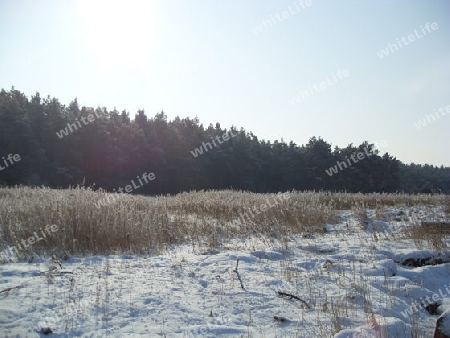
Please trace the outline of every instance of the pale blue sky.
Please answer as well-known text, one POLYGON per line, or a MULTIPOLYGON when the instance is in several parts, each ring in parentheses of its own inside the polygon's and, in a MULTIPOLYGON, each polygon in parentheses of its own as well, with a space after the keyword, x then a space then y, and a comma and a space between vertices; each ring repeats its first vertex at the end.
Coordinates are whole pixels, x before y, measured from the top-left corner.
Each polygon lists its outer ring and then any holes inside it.
POLYGON ((355 1, 311 0, 310 6, 301 7, 299 0, 277 1, 246 0, 218 1, 78 1, 0 0, 0 88, 9 89, 13 86, 28 95, 40 92, 42 96, 52 95, 66 105, 76 97, 81 105, 126 109, 133 118, 137 109, 143 108, 150 117, 163 109, 171 120, 175 117, 198 116, 204 125, 220 122, 223 127, 238 126, 252 132, 261 139, 293 141, 298 144, 306 144, 311 136, 320 136, 333 145, 343 146, 365 140, 388 144, 381 152, 387 151, 406 163, 414 162, 450 166, 450 112, 419 129, 414 125, 436 109, 450 105, 450 1, 355 1), (292 105, 288 102, 298 93, 329 79, 340 70, 348 70, 350 75, 292 105), (421 37, 382 58, 376 54, 381 50, 416 31, 421 37), (256 34, 252 30, 271 18, 276 23, 256 34), (426 31, 426 23, 437 22, 438 29, 426 31))

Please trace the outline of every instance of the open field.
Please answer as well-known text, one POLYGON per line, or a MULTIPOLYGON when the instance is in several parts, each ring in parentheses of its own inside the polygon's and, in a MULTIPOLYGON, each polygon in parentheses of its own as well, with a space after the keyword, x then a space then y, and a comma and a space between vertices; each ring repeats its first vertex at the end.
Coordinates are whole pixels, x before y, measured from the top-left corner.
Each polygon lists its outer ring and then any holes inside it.
POLYGON ((57 337, 131 337, 135 336, 198 337, 432 337, 438 315, 450 307, 450 258, 449 197, 444 195, 356 194, 293 191, 281 194, 257 194, 233 191, 190 192, 172 196, 150 197, 108 194, 81 188, 66 190, 19 188, 0 188, 0 259, 4 262, 0 268, 0 333, 10 337, 40 337, 47 328, 57 337), (98 201, 109 197, 102 205, 98 201))
POLYGON ((215 191, 182 193, 174 196, 145 197, 126 194, 112 194, 81 188, 68 190, 38 189, 21 187, 0 189, 1 204, 0 209, 1 240, 3 245, 13 245, 29 238, 49 225, 56 225, 59 229, 47 238, 17 252, 20 257, 30 257, 33 253, 44 254, 111 254, 115 253, 154 254, 178 244, 188 244, 199 250, 218 249, 231 239, 255 236, 265 240, 276 238, 281 241, 290 239, 292 235, 323 233, 325 224, 335 224, 340 210, 352 210, 363 222, 366 208, 374 209, 380 217, 386 207, 403 206, 443 206, 450 209, 449 197, 444 195, 361 194, 301 192, 294 191, 281 194, 261 194, 233 191, 215 191))

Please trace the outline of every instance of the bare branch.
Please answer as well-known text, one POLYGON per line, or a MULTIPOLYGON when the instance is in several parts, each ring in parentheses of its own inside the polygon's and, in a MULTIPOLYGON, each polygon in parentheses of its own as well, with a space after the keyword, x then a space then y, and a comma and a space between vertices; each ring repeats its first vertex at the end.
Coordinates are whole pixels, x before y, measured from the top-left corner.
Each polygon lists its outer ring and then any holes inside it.
POLYGON ((298 300, 304 304, 309 310, 310 308, 310 307, 307 303, 307 302, 296 296, 285 292, 277 291, 278 295, 281 296, 289 297, 289 299, 294 299, 298 300))

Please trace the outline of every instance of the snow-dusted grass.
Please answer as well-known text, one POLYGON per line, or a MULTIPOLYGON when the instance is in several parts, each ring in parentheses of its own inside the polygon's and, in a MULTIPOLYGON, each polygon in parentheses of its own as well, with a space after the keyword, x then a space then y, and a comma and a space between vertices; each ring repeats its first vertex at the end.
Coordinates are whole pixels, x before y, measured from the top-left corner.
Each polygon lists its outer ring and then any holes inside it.
POLYGON ((116 253, 155 254, 174 245, 189 244, 198 248, 218 249, 234 238, 258 237, 286 240, 297 234, 321 234, 326 223, 335 223, 338 210, 351 209, 360 215, 368 208, 373 208, 381 215, 386 206, 440 205, 449 204, 449 198, 442 195, 365 194, 298 192, 294 191, 281 194, 259 194, 237 191, 206 191, 183 193, 172 196, 146 197, 123 194, 112 194, 81 188, 66 190, 56 190, 41 188, 16 187, 12 188, 0 188, 1 203, 0 208, 0 251, 12 247, 16 256, 30 258, 33 253, 44 254, 111 254, 116 253), (50 225, 57 226, 58 231, 49 233, 47 237, 27 246, 27 239, 43 232, 50 225), (99 207, 98 201, 110 198, 111 203, 99 207))
MULTIPOLYGON (((0 332, 6 337, 39 337, 42 329, 51 328, 55 337, 165 337, 372 337, 431 337, 438 315, 430 315, 425 308, 427 296, 440 295, 438 313, 449 307, 450 263, 414 267, 401 265, 405 260, 438 257, 445 260, 450 251, 448 237, 443 236, 439 252, 425 237, 418 247, 417 232, 410 230, 426 222, 449 222, 442 196, 411 196, 410 201, 403 195, 373 195, 364 198, 364 203, 345 204, 355 199, 349 194, 305 193, 291 192, 287 206, 280 202, 280 210, 270 209, 251 220, 241 228, 227 224, 250 206, 257 206, 275 195, 260 195, 229 191, 225 192, 201 192, 154 198, 128 196, 130 203, 117 202, 114 206, 124 213, 117 216, 123 221, 127 219, 146 236, 145 228, 132 213, 139 210, 153 215, 150 204, 160 211, 172 226, 189 228, 173 230, 174 235, 183 235, 182 240, 157 243, 168 238, 154 232, 155 240, 145 237, 140 242, 127 242, 128 250, 107 255, 95 255, 95 251, 87 248, 90 255, 73 254, 70 247, 64 247, 65 255, 59 256, 60 262, 36 255, 30 263, 21 261, 0 264, 0 332), (217 228, 217 240, 212 242, 207 227, 217 228), (152 256, 133 249, 137 244, 144 246, 143 252, 155 252, 152 256), (310 220, 296 213, 309 211, 310 220), (313 214, 313 206, 327 215, 313 214), (338 203, 349 208, 345 210, 336 210, 338 203), (398 206, 391 206, 394 198, 398 198, 398 206), (290 215, 284 215, 290 208, 295 211, 290 215), (184 215, 184 223, 175 220, 184 215)), ((20 188, 0 191, 7 202, 0 207, 3 242, 12 244, 5 235, 5 225, 19 220, 24 224, 43 225, 60 220, 70 224, 65 231, 82 229, 82 225, 100 216, 90 202, 103 195, 90 191, 60 191, 20 188), (32 224, 33 214, 33 209, 41 219, 32 224), (39 213, 38 204, 45 208, 39 213), (71 205, 65 198, 73 198, 71 205)), ((95 224, 102 227, 115 220, 113 215, 103 215, 95 224)), ((103 229, 102 236, 113 237, 118 223, 112 223, 110 233, 103 229)), ((51 252, 51 242, 45 242, 40 251, 51 252)), ((127 223, 127 230, 132 239, 136 234, 127 223)), ((116 211, 111 204, 102 213, 116 211)), ((10 234, 16 229, 10 226, 10 234)))
POLYGON ((33 253, 110 254, 115 252, 141 254, 154 254, 175 245, 188 243, 193 246, 201 247, 218 248, 232 238, 240 238, 252 235, 262 237, 270 235, 282 238, 307 231, 311 233, 323 232, 323 224, 334 219, 336 212, 331 203, 322 203, 322 194, 290 192, 282 194, 258 194, 234 191, 216 191, 184 193, 173 196, 148 197, 123 194, 115 196, 110 203, 98 208, 96 202, 113 194, 81 188, 62 190, 20 187, 0 189, 0 197, 2 201, 0 208, 1 239, 5 247, 15 245, 29 238, 49 225, 57 225, 59 230, 44 240, 37 242, 28 248, 23 247, 15 253, 23 257, 29 257, 33 253))

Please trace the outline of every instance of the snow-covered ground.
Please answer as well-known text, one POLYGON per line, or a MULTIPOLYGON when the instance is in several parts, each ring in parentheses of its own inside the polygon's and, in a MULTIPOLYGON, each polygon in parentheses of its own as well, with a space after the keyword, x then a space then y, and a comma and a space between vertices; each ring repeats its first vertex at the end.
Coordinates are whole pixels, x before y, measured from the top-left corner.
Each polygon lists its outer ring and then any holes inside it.
POLYGON ((0 265, 0 337, 39 337, 51 329, 53 337, 279 337, 432 337, 437 318, 446 308, 450 308, 450 264, 446 263, 419 267, 403 266, 399 263, 411 258, 439 258, 440 262, 450 261, 449 252, 437 252, 429 248, 418 249, 412 240, 400 240, 399 232, 409 228, 411 220, 441 220, 445 217, 438 208, 428 207, 388 208, 383 219, 375 220, 376 212, 368 211, 375 219, 367 221, 366 230, 349 210, 341 212, 340 223, 327 225, 327 233, 322 236, 313 235, 293 236, 289 242, 279 242, 275 236, 267 240, 255 238, 236 240, 215 251, 201 251, 188 245, 176 247, 162 255, 151 257, 120 255, 111 256, 73 257, 60 264, 38 258, 32 263, 11 263, 0 265), (432 303, 442 304, 432 316, 424 307, 432 303))

